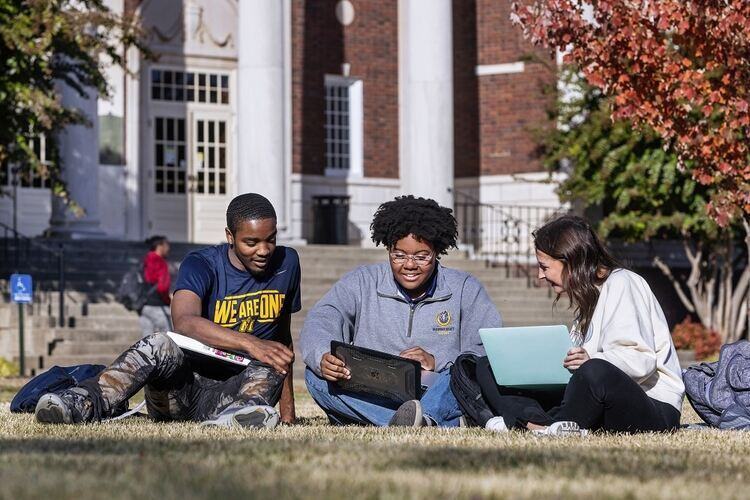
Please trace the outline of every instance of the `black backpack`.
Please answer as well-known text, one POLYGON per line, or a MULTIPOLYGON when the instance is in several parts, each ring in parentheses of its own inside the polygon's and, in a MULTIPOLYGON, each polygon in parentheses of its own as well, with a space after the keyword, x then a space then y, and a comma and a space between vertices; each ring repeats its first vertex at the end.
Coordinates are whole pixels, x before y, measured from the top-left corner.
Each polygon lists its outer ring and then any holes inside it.
POLYGON ((129 310, 140 312, 148 301, 150 296, 156 289, 156 284, 152 285, 145 282, 142 272, 141 267, 135 267, 124 275, 122 279, 115 299, 129 310))
POLYGON ((66 367, 55 366, 28 381, 16 394, 11 403, 10 411, 19 413, 28 412, 33 413, 40 397, 47 393, 52 393, 73 387, 86 380, 99 374, 106 367, 102 365, 84 364, 66 367))
POLYGON ((481 388, 477 380, 477 375, 476 371, 478 358, 475 354, 465 353, 458 356, 455 362, 451 368, 450 387, 470 426, 484 426, 488 420, 495 415, 488 405, 483 397, 481 388))

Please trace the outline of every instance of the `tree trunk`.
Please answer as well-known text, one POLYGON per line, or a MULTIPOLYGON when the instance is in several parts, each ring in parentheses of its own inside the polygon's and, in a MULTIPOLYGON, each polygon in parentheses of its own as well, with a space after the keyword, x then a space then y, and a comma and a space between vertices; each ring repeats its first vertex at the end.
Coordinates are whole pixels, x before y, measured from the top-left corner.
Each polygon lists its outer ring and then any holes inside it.
MULTIPOLYGON (((689 312, 693 313, 706 328, 716 330, 723 343, 730 343, 742 338, 750 322, 750 261, 745 265, 736 282, 734 274, 735 266, 733 240, 728 233, 721 245, 708 252, 709 258, 703 261, 704 248, 699 242, 694 251, 688 241, 684 240, 684 248, 691 267, 689 276, 685 284, 676 279, 671 270, 658 256, 654 258, 654 264, 671 282, 680 300, 689 312)), ((742 223, 745 231, 744 243, 747 249, 747 254, 750 259, 750 224, 746 218, 742 223)))

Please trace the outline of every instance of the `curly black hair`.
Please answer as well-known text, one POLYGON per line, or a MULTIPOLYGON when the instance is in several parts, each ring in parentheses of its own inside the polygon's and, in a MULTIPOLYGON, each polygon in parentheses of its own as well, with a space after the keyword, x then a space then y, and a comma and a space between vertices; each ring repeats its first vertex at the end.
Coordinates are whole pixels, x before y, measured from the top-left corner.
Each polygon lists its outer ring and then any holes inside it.
POLYGON ((396 242, 405 237, 411 235, 430 244, 438 255, 446 254, 448 249, 457 247, 457 222, 450 208, 442 207, 433 199, 416 198, 412 195, 405 195, 381 204, 375 213, 371 226, 372 239, 376 246, 382 244, 387 248, 392 248, 396 242))

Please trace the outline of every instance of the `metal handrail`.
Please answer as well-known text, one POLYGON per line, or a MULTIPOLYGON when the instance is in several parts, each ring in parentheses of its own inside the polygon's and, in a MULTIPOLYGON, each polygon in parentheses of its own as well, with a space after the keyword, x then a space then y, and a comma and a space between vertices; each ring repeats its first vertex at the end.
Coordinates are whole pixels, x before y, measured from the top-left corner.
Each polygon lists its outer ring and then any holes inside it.
POLYGON ((29 262, 32 249, 44 251, 46 259, 40 259, 40 254, 35 252, 34 259, 37 264, 49 259, 50 254, 57 267, 58 275, 57 291, 59 296, 58 311, 58 323, 60 327, 65 327, 65 290, 66 284, 65 261, 65 252, 64 245, 60 244, 55 248, 34 238, 25 235, 0 221, 0 228, 4 233, 2 253, 4 263, 12 262, 8 257, 12 258, 14 272, 18 272, 20 264, 29 262), (11 248, 10 244, 11 239, 14 243, 11 248))
POLYGON ((459 240, 472 248, 474 256, 485 260, 492 264, 504 264, 508 276, 514 271, 519 278, 521 273, 527 278, 527 286, 531 287, 533 283, 531 270, 534 266, 533 253, 533 230, 551 218, 568 209, 564 208, 544 206, 522 205, 490 204, 481 201, 470 194, 454 188, 448 188, 448 191, 454 194, 454 205, 456 217, 460 226, 459 240))

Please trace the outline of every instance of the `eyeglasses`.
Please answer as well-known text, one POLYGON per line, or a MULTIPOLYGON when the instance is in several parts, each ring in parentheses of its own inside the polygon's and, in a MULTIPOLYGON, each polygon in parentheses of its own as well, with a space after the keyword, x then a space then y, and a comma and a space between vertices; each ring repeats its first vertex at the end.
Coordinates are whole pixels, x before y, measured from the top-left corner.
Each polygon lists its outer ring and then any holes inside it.
POLYGON ((392 252, 389 254, 391 261, 395 264, 405 264, 410 258, 418 266, 423 266, 429 264, 433 258, 434 255, 432 253, 428 254, 420 254, 414 255, 401 252, 392 252))

